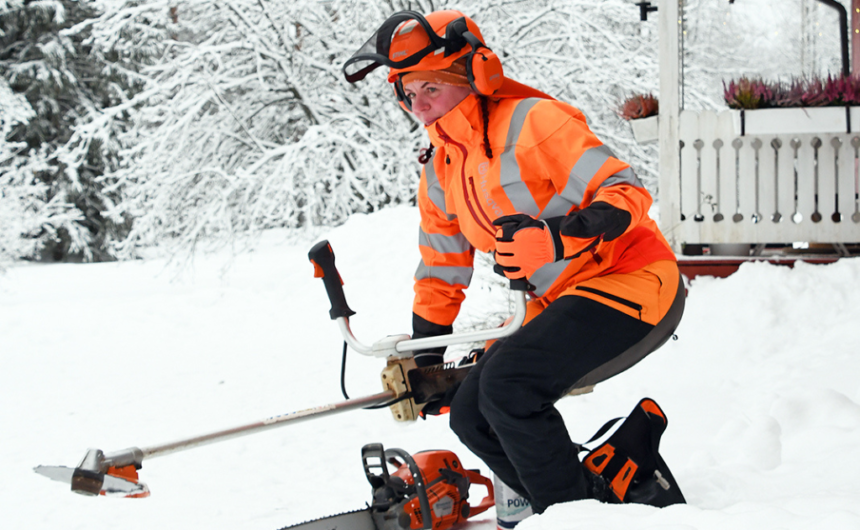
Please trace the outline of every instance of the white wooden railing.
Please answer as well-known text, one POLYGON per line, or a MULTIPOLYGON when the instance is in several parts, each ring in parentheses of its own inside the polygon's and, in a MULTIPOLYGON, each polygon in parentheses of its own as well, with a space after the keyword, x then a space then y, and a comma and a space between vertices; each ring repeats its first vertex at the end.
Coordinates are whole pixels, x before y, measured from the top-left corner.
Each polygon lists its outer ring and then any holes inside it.
POLYGON ((813 243, 852 243, 860 241, 860 133, 796 134, 791 133, 741 136, 736 133, 737 111, 682 111, 679 120, 680 154, 680 193, 660 193, 661 200, 673 196, 681 198, 677 208, 683 218, 663 225, 670 225, 680 243, 695 244, 746 243, 750 244, 808 242, 813 243))

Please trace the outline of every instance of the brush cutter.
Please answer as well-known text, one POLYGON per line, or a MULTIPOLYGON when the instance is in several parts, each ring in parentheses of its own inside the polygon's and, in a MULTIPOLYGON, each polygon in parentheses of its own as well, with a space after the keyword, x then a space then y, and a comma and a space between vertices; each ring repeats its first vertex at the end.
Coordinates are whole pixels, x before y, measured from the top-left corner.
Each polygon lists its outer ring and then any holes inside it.
POLYGON ((308 252, 317 277, 322 279, 332 305, 329 316, 337 323, 347 345, 361 354, 388 358, 381 375, 384 392, 285 414, 247 424, 150 447, 135 447, 108 453, 98 449, 89 449, 77 467, 53 466, 37 466, 34 471, 47 477, 70 485, 72 491, 86 495, 101 495, 137 498, 149 496, 149 488, 138 479, 138 472, 144 460, 316 418, 360 408, 390 407, 397 421, 414 421, 424 404, 443 395, 446 390, 463 379, 471 366, 456 367, 453 363, 418 369, 410 352, 429 348, 501 338, 511 334, 521 327, 526 312, 525 291, 530 287, 526 281, 513 281, 511 287, 518 292, 515 315, 509 323, 497 328, 412 340, 409 335, 388 336, 370 345, 361 344, 351 331, 348 318, 356 313, 347 306, 340 275, 335 266, 334 254, 329 243, 323 240, 308 252))

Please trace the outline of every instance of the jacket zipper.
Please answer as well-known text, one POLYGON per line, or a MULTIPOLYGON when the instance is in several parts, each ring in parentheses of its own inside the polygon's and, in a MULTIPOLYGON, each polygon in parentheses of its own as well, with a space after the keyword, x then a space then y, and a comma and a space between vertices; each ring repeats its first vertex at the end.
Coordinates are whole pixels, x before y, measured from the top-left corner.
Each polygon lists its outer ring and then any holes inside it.
POLYGON ((576 286, 574 290, 579 290, 588 292, 605 298, 632 309, 638 312, 640 321, 642 318, 642 305, 601 290, 585 286, 576 286))
POLYGON ((486 221, 488 225, 492 225, 492 221, 486 213, 480 206, 480 199, 477 190, 475 186, 473 177, 469 177, 469 183, 471 187, 477 206, 478 210, 486 221))
MULTIPOLYGON (((468 151, 464 145, 455 141, 448 136, 441 127, 437 123, 437 127, 440 133, 440 137, 446 142, 456 146, 461 152, 463 156, 463 160, 461 164, 461 180, 465 199, 467 207, 470 213, 478 226, 495 238, 495 231, 491 229, 486 225, 481 222, 474 208, 479 204, 477 192, 474 185, 473 179, 470 176, 469 179, 474 197, 476 206, 473 206, 466 183, 465 162, 468 155, 468 151)), ((488 226, 492 223, 482 209, 481 213, 487 221, 488 226)))

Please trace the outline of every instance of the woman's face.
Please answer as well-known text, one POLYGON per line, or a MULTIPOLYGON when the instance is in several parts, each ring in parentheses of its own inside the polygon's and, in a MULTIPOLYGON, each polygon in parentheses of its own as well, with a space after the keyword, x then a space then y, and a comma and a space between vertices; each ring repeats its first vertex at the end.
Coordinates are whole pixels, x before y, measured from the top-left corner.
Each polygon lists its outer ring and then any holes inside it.
POLYGON ((431 124, 446 114, 456 106, 472 92, 472 88, 442 84, 421 80, 415 80, 403 85, 405 96, 410 100, 413 114, 426 126, 431 124))

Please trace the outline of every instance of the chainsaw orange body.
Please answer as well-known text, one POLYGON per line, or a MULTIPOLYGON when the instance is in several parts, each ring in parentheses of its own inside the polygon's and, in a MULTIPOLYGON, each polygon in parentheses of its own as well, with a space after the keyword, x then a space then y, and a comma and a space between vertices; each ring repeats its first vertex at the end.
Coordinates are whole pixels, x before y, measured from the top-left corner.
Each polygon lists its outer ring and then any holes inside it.
POLYGON ((475 471, 464 469, 460 460, 453 452, 445 450, 422 451, 412 455, 400 449, 383 449, 382 444, 367 444, 362 449, 362 458, 366 475, 373 489, 373 502, 369 510, 375 530, 447 530, 456 524, 485 511, 495 504, 492 482, 475 471), (468 503, 470 484, 478 484, 486 487, 487 495, 479 504, 472 506, 468 503), (388 473, 387 465, 397 468, 392 474, 388 473))
MULTIPOLYGON (((492 482, 475 471, 464 469, 458 458, 453 452, 445 450, 423 451, 412 455, 423 476, 428 500, 431 509, 432 527, 435 530, 445 530, 460 522, 485 511, 494 504, 494 499, 492 482), (483 484, 488 489, 488 496, 476 506, 469 506, 468 493, 469 484, 483 484)), ((424 528, 424 517, 420 505, 419 498, 415 497, 404 505, 401 510, 411 518, 409 528, 416 530, 424 528)), ((412 476, 407 465, 403 464, 392 475, 401 478, 408 484, 412 484, 412 476)))

